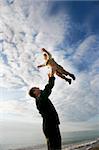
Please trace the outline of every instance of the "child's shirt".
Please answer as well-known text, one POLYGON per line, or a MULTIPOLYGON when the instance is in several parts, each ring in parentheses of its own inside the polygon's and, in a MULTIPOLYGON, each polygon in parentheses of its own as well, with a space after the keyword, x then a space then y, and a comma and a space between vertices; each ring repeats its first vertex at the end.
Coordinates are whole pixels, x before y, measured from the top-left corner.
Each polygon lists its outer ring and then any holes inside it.
POLYGON ((46 61, 46 65, 53 67, 57 66, 58 65, 53 58, 49 58, 47 62, 46 61))
POLYGON ((57 69, 58 67, 58 65, 52 57, 52 56, 47 50, 43 51, 47 54, 48 58, 48 60, 47 60, 45 65, 48 66, 49 66, 53 67, 57 69))

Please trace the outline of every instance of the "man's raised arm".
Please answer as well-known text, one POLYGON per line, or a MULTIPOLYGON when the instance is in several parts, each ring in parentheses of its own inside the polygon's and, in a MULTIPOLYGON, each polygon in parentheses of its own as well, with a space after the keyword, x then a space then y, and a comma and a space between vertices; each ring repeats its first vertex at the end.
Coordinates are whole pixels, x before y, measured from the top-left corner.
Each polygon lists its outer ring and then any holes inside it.
POLYGON ((51 93, 53 86, 54 88, 55 79, 54 75, 54 71, 53 68, 51 74, 48 74, 49 80, 47 85, 46 85, 44 90, 43 91, 44 96, 47 96, 48 97, 51 93))

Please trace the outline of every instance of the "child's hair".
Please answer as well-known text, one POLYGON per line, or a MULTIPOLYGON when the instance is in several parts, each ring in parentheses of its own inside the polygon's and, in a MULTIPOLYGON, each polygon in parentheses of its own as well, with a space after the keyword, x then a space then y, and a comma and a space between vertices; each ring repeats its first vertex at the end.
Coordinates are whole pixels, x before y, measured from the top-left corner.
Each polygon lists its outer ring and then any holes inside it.
POLYGON ((42 54, 46 57, 48 56, 46 53, 42 54))

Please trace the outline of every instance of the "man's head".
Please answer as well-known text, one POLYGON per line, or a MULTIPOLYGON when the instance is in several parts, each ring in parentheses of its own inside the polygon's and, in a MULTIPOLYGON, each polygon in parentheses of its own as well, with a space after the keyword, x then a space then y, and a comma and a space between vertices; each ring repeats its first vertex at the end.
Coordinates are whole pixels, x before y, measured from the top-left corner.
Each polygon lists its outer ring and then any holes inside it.
POLYGON ((30 96, 35 98, 39 96, 41 91, 38 87, 34 87, 29 90, 29 94, 30 96))

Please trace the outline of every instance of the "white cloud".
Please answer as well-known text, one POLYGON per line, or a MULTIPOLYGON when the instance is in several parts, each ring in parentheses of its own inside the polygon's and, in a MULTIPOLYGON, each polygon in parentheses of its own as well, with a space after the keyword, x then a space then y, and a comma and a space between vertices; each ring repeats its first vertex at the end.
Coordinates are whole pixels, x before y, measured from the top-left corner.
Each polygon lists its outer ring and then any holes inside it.
POLYGON ((36 109, 37 108, 32 105, 35 105, 33 101, 19 100, 21 101, 14 100, 2 101, 1 99, 0 104, 0 113, 1 115, 0 120, 8 120, 8 118, 12 120, 16 119, 15 118, 22 121, 22 120, 24 121, 29 120, 27 121, 32 122, 35 121, 33 122, 40 120, 40 115, 38 113, 36 109))
MULTIPOLYGON (((39 48, 44 47, 51 51, 56 61, 66 69, 71 72, 75 74, 77 79, 69 86, 67 82, 63 80, 56 76, 56 83, 52 93, 51 98, 57 109, 61 118, 61 120, 66 121, 84 121, 89 119, 99 113, 98 106, 99 106, 97 98, 98 90, 99 89, 98 84, 98 77, 97 73, 98 63, 98 54, 99 44, 97 35, 92 35, 86 38, 82 43, 78 44, 78 47, 75 53, 74 53, 72 61, 69 59, 66 60, 64 56, 66 51, 55 51, 54 48, 64 40, 64 34, 68 33, 68 26, 70 26, 69 21, 69 16, 63 14, 63 12, 55 15, 50 16, 46 13, 49 6, 45 3, 35 2, 31 0, 27 1, 28 0, 21 1, 17 0, 13 4, 9 6, 2 3, 0 11, 0 39, 2 39, 2 48, 1 52, 5 57, 2 56, 0 63, 1 71, 0 76, 1 86, 8 87, 6 88, 13 87, 19 87, 24 88, 27 90, 32 86, 38 86, 43 89, 47 81, 47 69, 43 67, 40 71, 35 67, 43 61, 39 48), (85 69, 84 72, 79 72, 72 66, 73 62, 75 66, 75 64, 86 63, 85 68, 89 67, 89 70, 85 69)), ((29 104, 24 100, 26 102, 22 103, 13 100, 5 102, 1 101, 2 108, 1 112, 7 112, 5 113, 14 112, 19 115, 23 115, 31 116, 32 110, 35 117, 37 113, 34 109, 34 104, 29 104)))
MULTIPOLYGON (((19 1, 14 1, 13 5, 8 5, 2 2, 1 8, 0 11, 0 30, 2 33, 2 35, 0 33, 0 37, 2 36, 3 42, 3 49, 1 53, 6 56, 6 61, 4 57, 2 58, 4 63, 3 64, 5 66, 9 66, 3 75, 3 76, 2 83, 3 83, 3 81, 6 81, 7 85, 17 86, 24 85, 24 86, 29 85, 36 79, 36 76, 39 80, 40 76, 38 71, 36 68, 38 61, 39 63, 41 59, 42 58, 38 57, 40 52, 39 49, 42 47, 53 47, 63 41, 65 31, 68 27, 68 23, 69 21, 68 16, 64 15, 62 12, 59 14, 55 16, 50 16, 46 15, 47 13, 48 4, 46 2, 40 3, 39 1, 35 2, 31 0, 27 1, 26 0, 22 1, 17 0, 19 1), (6 71, 10 69, 9 73, 6 71), (67 21, 64 20, 67 18, 67 21), (65 23, 65 27, 64 29, 64 25, 65 23)), ((2 85, 6 86, 6 84, 3 84, 2 85)), ((2 61, 1 60, 1 64, 2 66, 2 61)))
POLYGON ((99 94, 99 91, 98 93, 99 89, 99 74, 95 75, 94 75, 91 82, 91 88, 93 92, 93 93, 97 95, 98 98, 99 94))
POLYGON ((67 85, 65 86, 66 83, 64 82, 63 84, 61 83, 60 87, 57 88, 56 92, 54 90, 54 94, 56 94, 53 96, 56 102, 57 102, 56 105, 62 120, 62 122, 67 121, 85 121, 89 119, 99 113, 99 110, 97 106, 99 105, 98 99, 96 94, 92 92, 91 88, 88 86, 88 82, 86 82, 86 75, 83 75, 83 77, 81 77, 75 82, 79 82, 79 85, 76 84, 76 83, 70 87, 66 87, 67 85), (57 94, 57 96, 55 99, 55 95, 57 94), (59 91, 59 95, 57 92, 57 91, 59 91), (63 85, 64 83, 64 87, 63 89, 63 85), (77 81, 80 80, 82 81, 77 81))
MULTIPOLYGON (((61 80, 57 86, 55 91, 54 92, 53 99, 55 99, 56 105, 60 115, 62 119, 62 121, 86 121, 92 118, 98 114, 99 114, 99 110, 98 107, 99 103, 98 99, 99 95, 99 84, 98 86, 99 80, 99 74, 98 76, 99 70, 99 55, 98 51, 99 47, 98 36, 90 36, 78 45, 78 49, 76 51, 73 56, 72 63, 68 58, 66 62, 65 58, 64 61, 63 66, 65 67, 72 72, 74 72, 76 76, 76 80, 72 85, 68 87, 66 83, 66 82, 61 80), (76 70, 71 67, 71 62, 73 65, 73 61, 77 68, 78 68, 79 64, 81 68, 79 69, 82 69, 82 65, 85 65, 83 71, 76 70), (59 91, 59 93, 56 92, 59 91), (66 67, 65 65, 66 63, 66 67), (63 86, 64 84, 64 88, 63 86), (57 94, 57 98, 56 96, 57 94)), ((59 57, 58 60, 60 59, 59 57)))
POLYGON ((83 41, 79 44, 75 54, 74 56, 74 60, 75 58, 77 62, 78 60, 79 62, 83 60, 82 59, 86 58, 87 60, 88 54, 88 53, 92 54, 90 53, 96 48, 92 46, 95 45, 97 41, 98 41, 97 36, 93 35, 91 35, 89 36, 88 37, 83 40, 85 41, 83 41))

